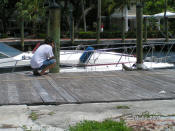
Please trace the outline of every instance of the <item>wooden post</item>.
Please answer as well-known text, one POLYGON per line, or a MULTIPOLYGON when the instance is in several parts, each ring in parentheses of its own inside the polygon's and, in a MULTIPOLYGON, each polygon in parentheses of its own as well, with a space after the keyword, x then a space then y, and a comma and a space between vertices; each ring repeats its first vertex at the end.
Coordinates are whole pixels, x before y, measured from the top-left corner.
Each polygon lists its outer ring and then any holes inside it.
POLYGON ((70 15, 70 37, 72 45, 74 45, 74 23, 73 10, 73 5, 70 3, 69 7, 70 5, 69 9, 70 15))
POLYGON ((50 36, 50 17, 49 19, 50 15, 48 13, 47 24, 47 36, 50 36))
POLYGON ((136 13, 137 29, 137 46, 136 50, 137 56, 137 64, 136 62, 137 66, 137 69, 143 69, 143 48, 142 46, 143 42, 142 44, 143 34, 143 8, 141 3, 138 3, 136 7, 136 13))
POLYGON ((24 50, 24 19, 25 18, 21 17, 21 28, 20 26, 21 34, 21 48, 23 52, 24 50))
POLYGON ((168 17, 165 17, 165 28, 166 40, 164 41, 168 42, 169 40, 168 27, 168 17))
POLYGON ((53 39, 55 43, 55 48, 53 49, 54 55, 56 59, 56 66, 49 71, 52 73, 57 73, 59 72, 60 60, 60 20, 61 22, 60 18, 61 20, 60 14, 61 16, 61 10, 58 4, 54 2, 52 3, 51 4, 51 5, 49 9, 50 27, 50 37, 53 38, 53 39))
POLYGON ((72 18, 72 23, 71 36, 71 42, 73 46, 75 42, 75 37, 74 36, 75 32, 74 23, 74 18, 72 18))
POLYGON ((125 42, 125 19, 126 18, 122 17, 122 42, 125 42))
POLYGON ((147 17, 144 17, 144 40, 146 43, 147 39, 147 17))
POLYGON ((100 41, 100 37, 101 27, 101 0, 98 0, 98 10, 97 23, 97 43, 101 42, 100 41))

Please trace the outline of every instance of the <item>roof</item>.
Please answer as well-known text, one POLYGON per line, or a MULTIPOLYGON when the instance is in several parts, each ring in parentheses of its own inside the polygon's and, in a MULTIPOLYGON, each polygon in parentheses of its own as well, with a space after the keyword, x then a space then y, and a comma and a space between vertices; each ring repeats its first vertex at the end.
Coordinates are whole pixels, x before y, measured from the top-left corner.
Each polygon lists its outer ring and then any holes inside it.
MULTIPOLYGON (((173 12, 171 12, 167 11, 166 14, 167 17, 170 18, 175 18, 175 13, 173 12)), ((160 18, 164 17, 164 12, 163 12, 161 13, 160 13, 152 15, 154 17, 160 18)))

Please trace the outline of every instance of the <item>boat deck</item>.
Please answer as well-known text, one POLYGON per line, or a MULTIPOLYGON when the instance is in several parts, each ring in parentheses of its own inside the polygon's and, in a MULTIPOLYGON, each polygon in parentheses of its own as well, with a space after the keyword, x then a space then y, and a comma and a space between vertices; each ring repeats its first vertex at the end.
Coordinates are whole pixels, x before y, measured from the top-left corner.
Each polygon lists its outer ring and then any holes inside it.
POLYGON ((165 70, 137 71, 123 71, 101 72, 61 73, 57 73, 49 74, 42 76, 34 77, 30 72, 26 72, 10 73, 0 74, 0 105, 9 105, 16 104, 14 105, 23 104, 33 105, 40 104, 56 104, 79 103, 84 103, 107 102, 132 101, 151 100, 175 99, 175 69, 167 69, 165 70))

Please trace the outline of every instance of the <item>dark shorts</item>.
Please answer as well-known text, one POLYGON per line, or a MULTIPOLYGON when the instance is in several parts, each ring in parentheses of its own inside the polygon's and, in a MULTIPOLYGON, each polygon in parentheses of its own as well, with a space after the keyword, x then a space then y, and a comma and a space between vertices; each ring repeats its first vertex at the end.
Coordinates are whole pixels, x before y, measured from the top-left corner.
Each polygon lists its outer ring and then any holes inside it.
POLYGON ((56 60, 54 59, 49 59, 51 60, 46 60, 44 61, 42 66, 40 68, 41 70, 52 64, 56 63, 56 60))

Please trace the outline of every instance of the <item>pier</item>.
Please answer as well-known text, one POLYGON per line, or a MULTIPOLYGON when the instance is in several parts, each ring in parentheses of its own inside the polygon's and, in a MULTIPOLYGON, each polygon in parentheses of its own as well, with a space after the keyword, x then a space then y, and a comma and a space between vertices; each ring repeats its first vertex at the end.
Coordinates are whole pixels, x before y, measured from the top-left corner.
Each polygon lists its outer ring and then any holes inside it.
POLYGON ((23 104, 32 105, 66 104, 75 103, 89 103, 112 102, 137 101, 150 100, 162 100, 175 99, 175 69, 166 69, 164 70, 136 71, 123 71, 101 72, 90 72, 68 73, 55 73, 37 77, 33 76, 31 71, 0 74, 0 105, 19 105, 23 104))
MULTIPOLYGON (((64 49, 68 47, 72 48, 73 47, 79 45, 85 45, 83 46, 91 45, 97 48, 98 47, 102 48, 103 47, 109 46, 114 47, 133 46, 137 45, 136 44, 136 39, 126 39, 123 43, 121 39, 100 39, 100 44, 96 44, 96 39, 75 39, 75 42, 73 46, 70 39, 61 39, 61 49, 64 49)), ((0 42, 2 42, 6 44, 14 47, 20 49, 21 47, 21 40, 18 38, 3 38, 5 39, 0 39, 0 42)), ((42 39, 24 39, 25 47, 25 51, 28 51, 32 49, 36 46, 37 43, 43 43, 44 40, 42 39)), ((151 38, 153 39, 148 39, 147 42, 143 42, 144 45, 147 45, 152 44, 152 45, 156 44, 173 43, 173 44, 175 43, 175 39, 170 39, 169 42, 165 42, 165 38, 151 38)))

